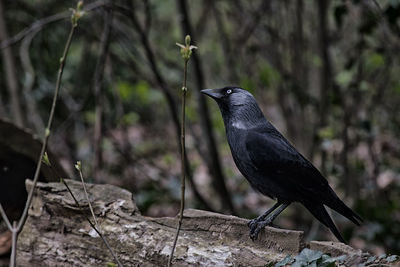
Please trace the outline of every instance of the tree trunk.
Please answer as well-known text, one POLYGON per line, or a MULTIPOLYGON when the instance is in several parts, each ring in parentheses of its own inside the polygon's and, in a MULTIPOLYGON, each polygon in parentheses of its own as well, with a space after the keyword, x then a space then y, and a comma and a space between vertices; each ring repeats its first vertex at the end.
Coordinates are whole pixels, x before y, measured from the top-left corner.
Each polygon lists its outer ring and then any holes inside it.
MULTIPOLYGON (((11 47, 7 47, 2 50, 3 62, 3 66, 5 74, 5 78, 7 83, 7 86, 9 93, 11 109, 11 114, 14 121, 16 125, 21 127, 23 124, 23 119, 20 101, 18 83, 16 72, 16 69, 11 47)), ((8 40, 8 34, 4 17, 3 4, 2 0, 0 0, 0 41, 8 40)))

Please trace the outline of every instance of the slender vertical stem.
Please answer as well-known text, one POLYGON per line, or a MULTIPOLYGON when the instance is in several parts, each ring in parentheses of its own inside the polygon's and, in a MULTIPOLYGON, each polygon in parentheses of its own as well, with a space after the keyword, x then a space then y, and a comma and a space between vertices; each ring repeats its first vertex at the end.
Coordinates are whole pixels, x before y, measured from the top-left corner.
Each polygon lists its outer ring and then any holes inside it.
POLYGON ((178 223, 174 240, 168 262, 168 267, 170 267, 172 263, 173 256, 176 246, 183 219, 183 213, 185 205, 185 172, 186 174, 185 155, 186 152, 185 147, 185 109, 186 103, 187 81, 187 67, 188 59, 184 59, 184 75, 182 91, 182 98, 181 121, 182 119, 181 128, 181 202, 179 216, 178 223))
POLYGON ((185 145, 185 115, 186 97, 187 89, 186 85, 187 77, 187 64, 188 60, 185 60, 184 65, 184 81, 182 91, 182 108, 181 112, 182 114, 181 121, 182 119, 181 132, 181 173, 182 171, 181 180, 181 200, 180 215, 179 220, 182 221, 185 202, 184 203, 185 197, 185 175, 186 171, 185 156, 186 152, 185 145))
POLYGON ((12 232, 12 249, 11 254, 10 267, 12 267, 16 266, 16 253, 17 243, 18 233, 16 227, 17 229, 17 221, 14 221, 13 224, 13 228, 11 232, 12 232))

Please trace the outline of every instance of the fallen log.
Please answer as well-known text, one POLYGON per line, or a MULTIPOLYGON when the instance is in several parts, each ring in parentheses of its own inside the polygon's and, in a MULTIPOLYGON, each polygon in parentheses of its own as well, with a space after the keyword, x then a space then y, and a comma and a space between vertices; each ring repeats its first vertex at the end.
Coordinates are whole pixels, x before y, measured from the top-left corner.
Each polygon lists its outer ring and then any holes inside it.
MULTIPOLYGON (((340 243, 332 242, 317 242, 309 244, 303 242, 303 232, 268 227, 260 233, 259 239, 253 243, 249 237, 246 219, 198 210, 189 209, 184 212, 184 219, 173 262, 176 266, 263 266, 280 261, 288 255, 296 255, 305 247, 310 247, 336 255, 347 254, 353 263, 362 262, 365 256, 362 252, 340 243)), ((19 238, 17 260, 18 266, 104 266, 108 262, 113 262, 113 258, 100 238, 91 227, 62 183, 38 183, 36 191, 26 224, 19 238)), ((171 249, 176 226, 176 219, 171 217, 153 218, 142 216, 135 203, 130 192, 112 185, 87 184, 93 207, 102 231, 124 266, 165 266, 171 249)), ((87 216, 91 216, 80 182, 66 180, 87 216)), ((32 186, 28 180, 27 187, 32 186)))

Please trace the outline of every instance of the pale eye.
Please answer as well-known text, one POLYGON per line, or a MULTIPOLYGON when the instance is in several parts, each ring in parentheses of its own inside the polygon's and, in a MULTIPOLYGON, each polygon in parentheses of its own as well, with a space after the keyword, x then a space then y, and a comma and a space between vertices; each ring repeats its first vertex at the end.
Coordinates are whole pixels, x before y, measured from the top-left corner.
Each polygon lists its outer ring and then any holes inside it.
POLYGON ((229 88, 226 92, 227 94, 231 94, 232 92, 231 88, 230 90, 229 88))

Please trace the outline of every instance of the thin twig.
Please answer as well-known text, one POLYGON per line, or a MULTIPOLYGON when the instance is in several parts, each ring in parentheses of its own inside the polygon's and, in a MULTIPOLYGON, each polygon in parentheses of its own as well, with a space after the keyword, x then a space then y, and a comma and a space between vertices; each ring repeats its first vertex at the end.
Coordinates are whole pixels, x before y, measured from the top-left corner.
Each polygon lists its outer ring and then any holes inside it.
POLYGON ((17 221, 14 221, 13 224, 13 229, 11 230, 12 234, 12 246, 10 266, 14 267, 15 265, 16 267, 16 257, 17 241, 18 237, 17 226, 17 221))
MULTIPOLYGON (((70 17, 71 13, 70 11, 66 11, 64 12, 58 13, 41 19, 36 21, 29 26, 22 30, 18 33, 12 37, 8 39, 1 42, 0 45, 0 50, 1 50, 16 43, 20 41, 32 32, 40 29, 46 25, 49 24, 56 22, 60 20, 66 19, 70 17)), ((108 4, 110 2, 107 0, 100 0, 89 4, 85 6, 84 10, 85 12, 89 12, 94 10, 100 7, 108 4)))
POLYGON ((87 195, 86 196, 88 202, 91 209, 92 215, 95 221, 94 225, 91 220, 87 217, 83 211, 83 209, 76 198, 72 191, 64 179, 61 179, 61 181, 65 186, 82 214, 91 226, 93 228, 103 241, 106 246, 114 258, 118 265, 118 266, 123 267, 122 263, 121 263, 113 250, 105 237, 101 232, 96 226, 97 225, 98 226, 95 216, 91 207, 91 205, 87 195))
POLYGON ((6 213, 3 208, 0 202, 0 213, 2 216, 2 217, 6 224, 7 228, 11 231, 12 227, 13 228, 6 214, 6 213))
POLYGON ((100 43, 99 55, 95 70, 94 77, 94 81, 95 109, 95 120, 93 141, 94 159, 93 170, 94 168, 94 177, 98 178, 102 164, 102 151, 101 142, 103 138, 103 126, 102 122, 104 109, 104 100, 103 79, 106 59, 108 54, 108 48, 110 43, 109 39, 112 26, 112 19, 113 13, 112 6, 104 8, 104 23, 103 30, 100 43))
POLYGON ((84 190, 85 196, 88 202, 89 207, 94 221, 96 226, 97 227, 98 227, 98 223, 96 217, 94 213, 94 211, 89 198, 83 176, 82 171, 81 163, 79 161, 75 166, 79 173, 82 185, 84 190))
POLYGON ((190 37, 188 34, 185 39, 185 46, 178 44, 177 45, 181 47, 181 53, 184 60, 184 72, 182 92, 181 118, 181 202, 178 223, 174 240, 173 244, 168 261, 168 267, 170 267, 172 263, 173 256, 179 235, 183 219, 183 215, 185 204, 185 182, 186 166, 185 161, 186 157, 185 140, 185 112, 186 104, 187 82, 187 64, 191 54, 191 50, 197 48, 197 47, 190 45, 190 37))
POLYGON ((24 38, 20 46, 19 53, 20 55, 21 65, 24 70, 25 81, 23 87, 23 95, 24 95, 27 108, 26 114, 28 122, 35 128, 36 132, 40 133, 44 131, 45 127, 44 123, 39 113, 37 108, 36 103, 32 94, 32 90, 35 82, 35 70, 32 64, 30 57, 29 50, 31 45, 34 38, 40 31, 40 29, 36 29, 24 38))

